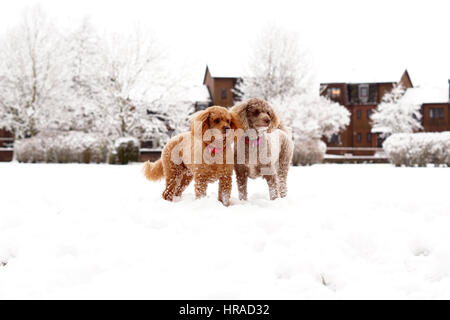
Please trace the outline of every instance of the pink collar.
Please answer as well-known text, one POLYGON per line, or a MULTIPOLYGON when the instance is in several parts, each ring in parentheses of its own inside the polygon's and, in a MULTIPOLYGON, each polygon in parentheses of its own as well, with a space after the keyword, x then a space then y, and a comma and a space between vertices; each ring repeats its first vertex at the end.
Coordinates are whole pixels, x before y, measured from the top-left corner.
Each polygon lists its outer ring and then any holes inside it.
POLYGON ((256 139, 254 139, 252 140, 247 137, 245 137, 245 143, 250 145, 252 146, 256 146, 260 144, 263 138, 264 137, 260 136, 256 139))
POLYGON ((224 146, 221 148, 217 148, 210 145, 207 146, 207 147, 210 151, 211 153, 218 154, 223 152, 225 148, 225 146, 224 146))

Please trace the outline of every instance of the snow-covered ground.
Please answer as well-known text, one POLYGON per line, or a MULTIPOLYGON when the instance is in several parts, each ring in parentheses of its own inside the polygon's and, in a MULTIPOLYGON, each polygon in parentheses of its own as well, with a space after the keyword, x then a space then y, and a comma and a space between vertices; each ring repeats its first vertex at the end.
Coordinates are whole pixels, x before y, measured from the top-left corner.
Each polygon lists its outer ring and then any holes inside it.
POLYGON ((236 298, 264 299, 295 298, 450 298, 450 209, 449 192, 450 170, 445 168, 396 168, 389 165, 319 165, 292 169, 289 178, 289 196, 285 199, 269 202, 267 187, 263 180, 252 181, 249 186, 250 201, 239 202, 234 185, 232 207, 226 208, 216 201, 217 186, 210 186, 208 199, 194 201, 192 185, 185 193, 183 199, 175 203, 169 203, 159 198, 164 184, 147 182, 141 175, 140 165, 120 166, 98 165, 63 165, 0 163, 0 298, 236 298))

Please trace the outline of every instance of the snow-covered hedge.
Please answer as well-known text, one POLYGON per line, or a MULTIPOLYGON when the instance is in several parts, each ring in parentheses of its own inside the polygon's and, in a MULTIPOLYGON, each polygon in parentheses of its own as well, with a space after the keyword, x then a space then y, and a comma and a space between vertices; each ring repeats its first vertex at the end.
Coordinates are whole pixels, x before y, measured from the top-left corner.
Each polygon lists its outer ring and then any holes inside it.
POLYGON ((305 141, 301 140, 295 141, 294 153, 293 158, 293 165, 297 166, 302 165, 311 165, 316 163, 320 163, 323 161, 326 151, 326 146, 324 142, 318 139, 314 139, 310 140, 305 141))
POLYGON ((116 140, 114 145, 114 149, 111 154, 109 162, 112 164, 127 164, 130 162, 135 162, 139 161, 140 144, 137 138, 131 137, 123 137, 116 140))
POLYGON ((76 131, 64 132, 50 131, 48 132, 43 132, 34 137, 16 141, 14 145, 14 150, 17 161, 22 162, 29 162, 34 163, 38 162, 59 163, 104 163, 108 161, 108 157, 110 153, 110 142, 101 134, 87 133, 76 131))
POLYGON ((419 133, 409 134, 405 133, 392 135, 384 142, 383 147, 390 161, 397 166, 424 166, 428 164, 443 165, 450 166, 450 131, 438 133, 419 133))

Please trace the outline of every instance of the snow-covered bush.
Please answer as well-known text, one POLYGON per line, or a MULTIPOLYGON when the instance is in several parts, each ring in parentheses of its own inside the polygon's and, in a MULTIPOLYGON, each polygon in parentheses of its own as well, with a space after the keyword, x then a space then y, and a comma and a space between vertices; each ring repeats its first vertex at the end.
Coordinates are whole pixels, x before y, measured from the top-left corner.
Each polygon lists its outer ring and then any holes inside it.
POLYGON ((136 138, 132 137, 124 137, 116 140, 114 144, 114 149, 110 156, 109 162, 112 164, 127 164, 130 162, 135 162, 139 161, 140 143, 136 138))
POLYGON ((381 133, 381 137, 386 137, 391 134, 400 133, 412 133, 422 128, 420 121, 422 116, 420 110, 421 104, 411 99, 405 94, 405 90, 401 85, 397 85, 392 90, 392 91, 384 95, 381 102, 377 107, 371 116, 372 124, 372 132, 377 133, 381 133))
POLYGON ((68 132, 60 132, 51 131, 41 133, 31 138, 19 140, 14 143, 14 150, 17 161, 22 162, 27 162, 35 163, 39 162, 58 163, 103 163, 107 162, 110 151, 110 143, 102 134, 86 133, 74 131, 68 132))
POLYGON ((294 166, 305 165, 311 165, 316 163, 320 163, 323 161, 326 150, 326 146, 324 142, 318 139, 311 139, 313 140, 296 141, 295 144, 294 153, 292 162, 294 166))
POLYGON ((427 164, 444 165, 450 166, 450 131, 437 133, 422 133, 408 134, 404 133, 391 135, 384 143, 383 147, 390 161, 397 166, 426 166, 427 164))

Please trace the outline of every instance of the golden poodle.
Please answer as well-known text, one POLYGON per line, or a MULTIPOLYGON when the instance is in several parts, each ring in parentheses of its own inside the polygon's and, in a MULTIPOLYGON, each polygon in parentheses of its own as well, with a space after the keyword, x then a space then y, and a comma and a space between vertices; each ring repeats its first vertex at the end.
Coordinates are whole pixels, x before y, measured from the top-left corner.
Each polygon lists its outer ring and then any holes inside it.
POLYGON ((230 205, 230 198, 232 187, 233 159, 233 151, 230 146, 234 139, 228 139, 229 134, 240 127, 239 120, 228 109, 218 106, 213 106, 195 114, 191 126, 191 130, 176 136, 169 141, 163 149, 161 159, 153 163, 146 162, 143 169, 144 174, 147 179, 154 181, 165 178, 166 186, 162 196, 166 200, 173 201, 175 197, 180 197, 193 178, 195 182, 195 197, 200 198, 206 196, 207 184, 219 180, 218 200, 226 206, 230 205))

